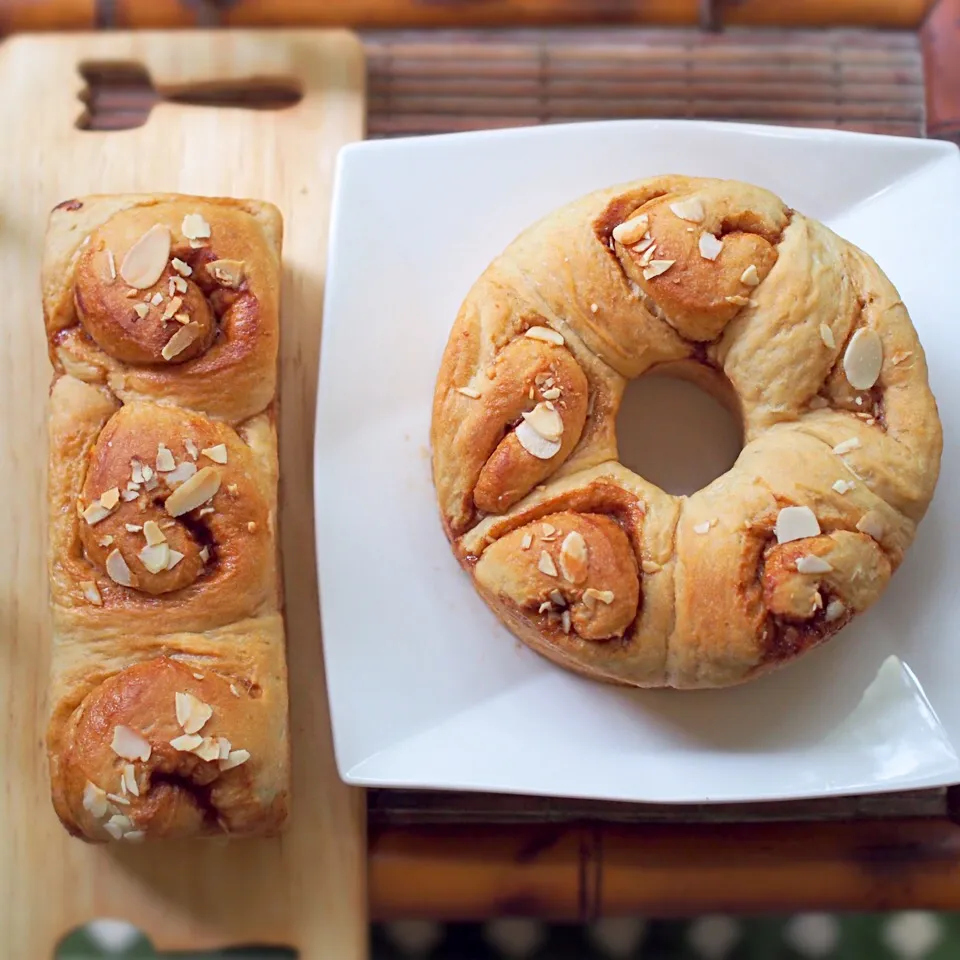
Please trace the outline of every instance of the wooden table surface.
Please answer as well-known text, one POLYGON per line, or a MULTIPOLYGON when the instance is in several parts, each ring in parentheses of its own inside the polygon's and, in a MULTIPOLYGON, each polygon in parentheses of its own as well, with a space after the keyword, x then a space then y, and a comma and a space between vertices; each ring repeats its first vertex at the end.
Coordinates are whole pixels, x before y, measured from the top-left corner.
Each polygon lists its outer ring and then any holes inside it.
MULTIPOLYGON (((0 0, 0 30, 244 24, 275 22, 375 27, 361 32, 368 58, 368 133, 380 136, 609 116, 703 116, 850 128, 960 140, 960 0, 791 0, 776 4, 753 0, 732 4, 695 0, 632 2, 573 0, 493 0, 440 4, 403 0, 259 0, 180 2, 173 0, 0 0), (699 26, 726 27, 715 33, 677 28, 699 26), (549 26, 579 23, 580 34, 549 26), (614 31, 613 20, 635 25, 614 31), (463 29, 477 24, 496 31, 463 29)), ((682 914, 695 912, 910 907, 960 909, 960 792, 936 791, 779 804, 669 807, 410 791, 372 791, 368 794, 370 907, 374 917, 481 918, 511 913, 573 920, 620 913, 682 914)), ((88 123, 103 128, 135 125, 159 98, 144 75, 99 75, 91 73, 88 123)))

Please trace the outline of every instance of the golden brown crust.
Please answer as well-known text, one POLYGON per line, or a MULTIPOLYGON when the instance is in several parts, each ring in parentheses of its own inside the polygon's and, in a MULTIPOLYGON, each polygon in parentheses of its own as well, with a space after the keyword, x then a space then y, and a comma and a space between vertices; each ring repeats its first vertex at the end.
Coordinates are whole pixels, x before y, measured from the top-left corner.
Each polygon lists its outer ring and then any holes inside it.
MULTIPOLYGON (((487 603, 525 643, 564 666, 595 678, 641 686, 708 687, 739 683, 790 660, 832 636, 879 596, 909 547, 936 485, 943 437, 921 347, 897 291, 867 255, 758 187, 735 182, 668 176, 596 192, 556 211, 520 235, 478 280, 459 311, 438 376, 431 429, 434 477, 445 529, 487 603), (652 370, 688 377, 721 395, 743 418, 745 446, 732 470, 689 498, 671 497, 617 464, 614 423, 626 381, 652 370), (576 590, 542 598, 550 580, 522 544, 553 516, 573 531, 589 520, 594 554, 615 558, 617 611, 602 609, 610 624, 578 617, 576 590), (570 424, 572 443, 526 472, 497 454, 520 445, 516 435, 544 397, 537 379, 546 356, 563 357, 565 399, 585 408, 586 420, 570 424), (847 364, 854 338, 878 344, 883 356, 873 384, 852 383, 847 364), (811 512, 821 533, 779 543, 778 518, 790 506, 811 512), (530 326, 548 327, 548 335, 529 344, 530 326), (637 602, 627 586, 637 578, 637 602)), ((556 422, 545 419, 540 432, 550 435, 556 422)))
POLYGON ((68 831, 92 841, 221 835, 264 835, 278 831, 287 813, 289 768, 285 656, 275 527, 278 472, 274 410, 280 215, 272 207, 254 202, 161 196, 83 198, 54 210, 45 258, 44 307, 55 372, 49 415, 50 582, 54 629, 50 722, 47 738, 54 806, 68 831), (158 223, 172 238, 163 263, 122 265, 130 249, 158 223), (168 362, 161 354, 173 328, 185 326, 172 312, 185 311, 202 332, 195 346, 168 362), (176 714, 177 695, 189 695, 212 712, 197 734, 189 733, 176 714), (122 757, 112 748, 118 727, 150 743, 149 758, 122 757), (146 284, 137 300, 127 296, 123 272, 146 284), (196 213, 187 230, 212 235, 192 245, 178 230, 196 213), (139 317, 132 304, 149 304, 139 317))

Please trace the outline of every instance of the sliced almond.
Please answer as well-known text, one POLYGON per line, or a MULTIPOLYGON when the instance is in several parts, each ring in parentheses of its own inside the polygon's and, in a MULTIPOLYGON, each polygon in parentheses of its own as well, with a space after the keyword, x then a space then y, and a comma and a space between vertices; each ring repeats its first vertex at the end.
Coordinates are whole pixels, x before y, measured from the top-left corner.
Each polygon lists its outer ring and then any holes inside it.
POLYGON ((828 603, 825 612, 825 621, 832 622, 840 618, 846 611, 846 607, 842 601, 838 600, 833 600, 828 603))
POLYGON ((211 229, 209 224, 200 213, 192 213, 184 216, 181 226, 181 231, 188 240, 197 240, 206 239, 211 236, 211 229))
POLYGON ((613 592, 608 590, 598 590, 591 587, 584 590, 583 599, 588 606, 593 606, 596 602, 600 602, 609 605, 613 603, 615 596, 613 592))
POLYGON ((124 833, 123 834, 121 839, 126 842, 133 843, 139 843, 144 841, 146 837, 146 832, 142 830, 131 830, 124 833))
POLYGON ((125 796, 111 793, 107 793, 107 799, 112 803, 123 806, 130 806, 131 801, 125 796))
POLYGON ((149 303, 155 306, 160 306, 163 302, 163 295, 158 291, 153 294, 149 299, 149 303))
POLYGON ((93 783, 87 780, 83 793, 82 803, 84 808, 96 818, 102 818, 107 812, 108 807, 106 792, 93 783))
POLYGON ((598 304, 594 302, 590 304, 590 309, 592 313, 596 313, 598 312, 599 308, 598 304))
POLYGON ((796 564, 797 571, 803 574, 818 574, 829 573, 834 569, 830 563, 822 558, 814 555, 806 555, 797 559, 796 564))
POLYGON ((166 566, 166 570, 171 570, 175 568, 177 564, 183 560, 185 555, 177 550, 171 549, 169 551, 169 558, 166 566))
POLYGON ((144 463, 141 468, 142 475, 144 483, 148 483, 154 476, 153 468, 144 463))
POLYGON ((82 512, 82 516, 87 523, 92 526, 97 524, 110 515, 111 511, 105 507, 97 500, 88 505, 82 512))
POLYGON ((538 570, 548 576, 553 577, 557 577, 558 573, 556 566, 550 554, 545 550, 540 553, 538 561, 538 570))
POLYGON ((554 442, 559 441, 563 434, 563 422, 561 416, 555 409, 551 409, 546 403, 539 403, 532 411, 522 413, 523 420, 545 440, 554 442))
POLYGON ((156 468, 158 472, 168 472, 173 471, 176 467, 176 463, 171 451, 162 443, 159 444, 156 459, 156 468))
POLYGON ((821 532, 820 525, 814 512, 808 506, 792 506, 783 508, 779 511, 774 530, 778 543, 782 544, 805 538, 818 536, 821 532))
POLYGON ((724 296, 724 300, 729 303, 742 307, 752 305, 753 301, 747 297, 739 295, 724 296))
POLYGON ((560 389, 556 387, 552 387, 543 391, 542 394, 545 400, 549 400, 551 401, 559 399, 561 395, 560 389))
POLYGON ((220 753, 219 744, 215 738, 206 737, 202 739, 202 743, 191 751, 193 753, 201 759, 208 762, 217 761, 220 753))
POLYGON ((231 683, 229 686, 232 695, 238 698, 241 696, 240 693, 235 684, 231 683))
POLYGON ((219 283, 231 289, 238 289, 244 280, 244 262, 230 259, 213 260, 207 264, 207 269, 219 283))
POLYGON ((131 764, 125 764, 123 772, 123 783, 125 790, 135 797, 140 797, 140 792, 135 773, 135 767, 131 764))
POLYGON ((161 320, 166 321, 172 318, 179 310, 183 302, 183 298, 180 296, 175 296, 169 300, 161 317, 161 320))
POLYGON ((183 277, 179 276, 171 278, 171 285, 173 290, 182 294, 187 292, 188 288, 188 285, 186 281, 183 277))
POLYGON ((132 481, 137 484, 141 484, 144 480, 143 471, 143 464, 137 459, 135 458, 131 460, 131 471, 132 481))
POLYGON ((208 547, 204 546, 199 553, 199 557, 202 563, 206 564, 209 560, 210 556, 208 547))
MULTIPOLYGON (((124 835, 124 830, 116 823, 117 817, 114 817, 103 825, 106 832, 115 840, 121 840, 124 835)), ((127 818, 122 818, 123 820, 127 820, 127 818)))
POLYGON ((586 579, 588 571, 588 549, 584 537, 577 531, 571 531, 564 539, 561 545, 559 557, 560 570, 565 580, 575 584, 579 583, 586 579))
POLYGON ((838 455, 843 455, 857 449, 861 446, 859 439, 855 437, 853 437, 839 443, 832 448, 832 452, 838 455))
POLYGON ((709 521, 705 521, 698 524, 694 525, 693 529, 695 533, 702 535, 708 533, 711 525, 709 521))
MULTIPOLYGON (((148 545, 155 546, 164 543, 167 539, 162 530, 156 522, 152 520, 147 520, 143 525, 142 529, 148 545)), ((128 530, 133 525, 127 525, 128 530)))
POLYGON ((751 264, 745 268, 740 277, 740 281, 747 286, 755 287, 760 284, 760 280, 757 268, 754 264, 751 264))
POLYGON ((150 757, 152 749, 149 743, 140 733, 125 725, 114 726, 111 748, 115 754, 128 761, 140 760, 146 762, 150 757))
POLYGON ((160 278, 166 267, 170 249, 171 237, 169 229, 161 224, 155 224, 129 249, 121 264, 120 276, 129 286, 142 290, 153 286, 160 278))
POLYGON ((857 390, 869 390, 876 382, 882 369, 883 351, 881 338, 873 329, 861 328, 853 334, 844 353, 843 366, 848 382, 857 390))
POLYGON ((176 469, 166 474, 166 479, 167 483, 173 486, 185 482, 197 472, 197 468, 194 463, 188 460, 185 460, 177 465, 176 469))
POLYGON ((200 326, 195 322, 191 322, 179 327, 161 351, 162 358, 168 361, 177 356, 200 336, 200 326))
POLYGON ((553 329, 543 326, 533 326, 526 331, 524 335, 530 338, 562 346, 565 342, 563 336, 553 329))
POLYGON ((545 522, 541 524, 541 533, 544 538, 551 537, 557 532, 555 527, 551 524, 545 522))
POLYGON ((170 741, 170 745, 176 750, 183 752, 192 752, 203 743, 203 738, 196 735, 183 734, 170 741))
POLYGON ((95 581, 82 581, 80 585, 84 596, 90 603, 96 606, 102 606, 102 597, 95 581))
POLYGON ((645 266, 649 264, 657 248, 657 242, 653 242, 646 247, 644 252, 639 261, 640 265, 645 266))
POLYGON ((177 721, 187 734, 197 734, 211 717, 213 712, 212 707, 200 700, 192 694, 186 692, 182 693, 177 692, 175 696, 175 708, 177 721))
POLYGON ((117 273, 114 255, 111 249, 104 250, 104 270, 103 279, 109 282, 113 282, 117 278, 117 273))
POLYGON ((225 465, 228 461, 228 455, 226 445, 222 443, 211 447, 202 449, 201 454, 216 463, 225 465))
POLYGON ((145 319, 149 313, 150 307, 148 303, 138 303, 133 305, 133 309, 139 319, 145 319))
POLYGON ((250 753, 244 749, 231 750, 227 758, 219 761, 219 767, 221 771, 226 771, 241 765, 250 759, 250 753))
POLYGON ((641 563, 641 568, 644 573, 652 575, 659 572, 662 568, 660 564, 651 560, 643 560, 641 563))
POLYGON ((199 507, 208 501, 216 494, 220 487, 221 479, 219 472, 214 467, 204 467, 193 476, 173 491, 167 499, 165 505, 167 511, 172 517, 177 517, 199 507))
POLYGON ((856 524, 856 529, 878 541, 882 539, 885 529, 885 527, 882 516, 876 511, 872 510, 864 514, 856 524))
POLYGON ((821 323, 819 327, 820 336, 822 341, 827 348, 833 350, 836 346, 836 341, 832 329, 825 323, 821 323))
POLYGON ((646 281, 666 273, 674 264, 676 260, 653 260, 643 269, 643 276, 646 281))
POLYGON ((561 441, 551 441, 544 438, 525 421, 516 426, 515 434, 518 441, 525 451, 538 459, 549 460, 559 452, 562 445, 561 441))
POLYGON ((620 243, 628 246, 640 240, 649 227, 649 217, 645 214, 641 214, 615 226, 612 231, 612 238, 620 243))
POLYGON ((562 613, 561 618, 561 625, 564 633, 569 634, 571 630, 572 622, 570 611, 565 609, 562 613))
POLYGON ((567 601, 563 594, 557 589, 551 591, 549 595, 551 603, 559 608, 563 608, 567 606, 567 601))
POLYGON ((185 449, 190 457, 195 461, 198 459, 199 453, 197 445, 192 438, 185 438, 183 441, 185 449))
POLYGON ((101 547, 110 547, 114 542, 114 536, 108 535, 103 537, 98 541, 101 547))
POLYGON ((843 495, 855 488, 856 485, 854 481, 839 479, 832 484, 832 489, 838 493, 843 495))
POLYGON ((176 272, 182 277, 188 277, 192 275, 193 271, 189 265, 180 258, 174 257, 171 261, 171 265, 176 272))
POLYGON ((109 510, 113 510, 119 502, 120 498, 120 493, 117 487, 113 487, 101 494, 99 500, 100 504, 109 510))
POLYGON ((152 574, 157 574, 162 571, 166 570, 169 559, 169 547, 167 543, 161 543, 154 546, 146 546, 140 550, 138 555, 145 568, 152 574))
POLYGON ((138 495, 137 491, 128 489, 124 491, 121 495, 123 501, 128 502, 133 501, 137 499, 138 495))
POLYGON ((698 223, 703 221, 705 214, 703 203, 699 198, 693 197, 670 204, 669 209, 680 219, 690 222, 698 223))
POLYGON ((106 571, 112 580, 120 585, 127 586, 132 586, 131 572, 121 553, 118 549, 114 549, 108 556, 106 562, 106 571))
POLYGON ((526 533, 523 537, 521 543, 521 550, 527 550, 531 547, 532 543, 532 536, 530 533, 526 533))
POLYGON ((642 239, 631 247, 632 250, 637 253, 643 253, 655 242, 648 232, 642 239))
POLYGON ((229 756, 232 747, 231 742, 227 739, 222 737, 218 738, 219 756, 219 760, 226 760, 229 756))
POLYGON ((712 261, 715 261, 721 252, 724 242, 711 233, 707 232, 701 232, 698 242, 699 251, 702 258, 712 261))
POLYGON ((480 396, 480 392, 471 387, 457 387, 457 392, 471 399, 478 399, 480 396))

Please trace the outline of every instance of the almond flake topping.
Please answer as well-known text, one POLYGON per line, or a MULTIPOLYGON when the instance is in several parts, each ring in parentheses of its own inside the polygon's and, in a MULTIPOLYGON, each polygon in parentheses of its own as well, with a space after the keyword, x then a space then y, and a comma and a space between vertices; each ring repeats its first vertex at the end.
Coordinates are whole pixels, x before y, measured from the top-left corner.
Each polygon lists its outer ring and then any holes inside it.
POLYGON ((162 443, 159 443, 156 458, 156 468, 158 472, 169 472, 175 470, 176 464, 171 451, 162 443))
POLYGON ((175 738, 170 741, 170 745, 180 752, 192 752, 204 742, 201 736, 185 734, 175 738))
POLYGON ((219 767, 221 771, 226 771, 238 766, 246 762, 250 759, 250 754, 247 750, 241 749, 230 751, 227 758, 219 761, 219 767))
POLYGON ((543 538, 552 537, 557 532, 555 527, 551 524, 545 522, 541 524, 541 532, 543 538))
POLYGON ((825 612, 825 621, 832 622, 839 618, 845 613, 846 609, 845 605, 840 600, 832 600, 827 606, 825 612))
POLYGON ((131 587, 132 581, 131 572, 126 562, 118 549, 114 549, 108 556, 105 564, 107 573, 110 578, 120 585, 131 587))
POLYGON ((873 329, 861 328, 854 333, 844 353, 843 366, 848 382, 857 390, 868 390, 875 384, 881 372, 883 357, 883 350, 881 338, 873 329))
POLYGON ((211 236, 211 229, 209 224, 200 213, 192 213, 184 216, 181 226, 181 231, 188 240, 197 240, 206 239, 211 236))
POLYGON ((231 683, 229 686, 232 695, 239 698, 240 694, 235 684, 231 683))
POLYGON ((167 543, 163 542, 153 546, 148 545, 141 549, 138 555, 145 568, 152 574, 158 574, 166 569, 169 559, 169 547, 167 543))
POLYGON ((532 411, 522 413, 523 420, 538 434, 545 440, 553 442, 559 441, 563 433, 563 422, 560 414, 545 403, 539 403, 532 411))
POLYGON ((107 249, 104 254, 106 269, 106 279, 112 282, 116 279, 117 273, 114 255, 111 249, 107 249))
POLYGON ((139 787, 136 779, 134 766, 131 764, 125 764, 123 771, 123 776, 122 783, 124 790, 136 797, 140 797, 139 787))
POLYGON ((124 491, 121 495, 123 501, 127 502, 131 502, 137 499, 138 495, 137 491, 128 489, 124 491))
POLYGON ((670 204, 669 209, 680 219, 690 222, 699 223, 704 219, 705 213, 704 207, 702 202, 699 198, 693 197, 670 204))
POLYGON ((177 292, 182 294, 187 292, 188 288, 188 285, 186 281, 183 277, 179 276, 171 278, 171 287, 177 292))
POLYGON ((228 458, 226 445, 223 443, 211 447, 202 449, 200 453, 209 459, 219 464, 226 464, 228 458))
POLYGON ((149 299, 149 303, 155 306, 159 306, 163 302, 163 298, 162 294, 158 291, 153 294, 149 299))
POLYGON ((710 529, 710 520, 694 525, 693 529, 696 534, 702 535, 708 533, 710 529))
POLYGON ((833 490, 842 495, 855 488, 856 485, 854 481, 839 479, 832 484, 833 490))
POLYGON ((220 751, 219 744, 215 738, 205 737, 202 740, 200 745, 194 748, 191 752, 203 760, 209 762, 218 760, 220 751))
POLYGON ((177 692, 175 696, 175 708, 177 721, 187 734, 197 734, 210 718, 213 712, 212 707, 201 701, 192 694, 177 692))
POLYGON ((179 328, 161 350, 161 354, 164 359, 169 361, 184 350, 200 336, 200 325, 195 322, 190 322, 179 328))
POLYGON ((743 272, 740 277, 740 281, 747 286, 755 287, 760 284, 760 280, 757 268, 754 264, 750 264, 743 272))
POLYGON ((95 817, 99 819, 103 817, 107 812, 107 797, 106 792, 88 780, 84 788, 82 801, 83 807, 95 817))
POLYGON ((196 442, 191 438, 185 438, 183 442, 189 456, 195 461, 198 459, 199 452, 196 442))
POLYGON ((100 546, 105 547, 111 546, 114 542, 114 536, 108 535, 102 538, 98 541, 100 546))
POLYGON ((832 350, 836 348, 836 341, 832 329, 825 323, 821 323, 819 327, 820 338, 826 347, 832 350))
POLYGON ((668 271, 674 264, 676 260, 653 260, 643 269, 643 276, 645 280, 649 280, 661 275, 668 271))
POLYGON ((219 751, 219 755, 218 759, 223 760, 227 759, 231 751, 231 742, 225 738, 221 737, 217 739, 219 751))
POLYGON ((556 387, 552 387, 543 391, 542 394, 545 400, 550 400, 550 401, 559 399, 561 395, 560 389, 556 387))
POLYGON ((113 510, 118 504, 120 497, 120 493, 117 487, 113 487, 101 494, 99 501, 102 506, 109 510, 113 510))
MULTIPOLYGON (((143 525, 142 529, 148 545, 154 546, 166 542, 166 537, 156 521, 151 520, 147 520, 143 525)), ((128 530, 134 525, 127 525, 128 530)))
POLYGON ((166 570, 173 570, 180 561, 184 559, 185 554, 173 549, 169 549, 169 558, 166 565, 166 570))
MULTIPOLYGON (((648 233, 637 243, 630 248, 637 253, 642 253, 648 249, 654 242, 652 236, 648 233)), ((636 294, 639 290, 639 288, 633 292, 636 294)))
POLYGON ((564 539, 561 545, 559 560, 560 571, 566 581, 576 584, 586 579, 588 571, 588 549, 584 537, 577 531, 571 531, 564 539))
POLYGON ((639 241, 647 230, 649 225, 649 219, 646 214, 642 214, 631 219, 624 221, 613 228, 612 233, 613 239, 620 243, 628 246, 639 241))
POLYGON ((554 562, 550 554, 545 550, 541 552, 538 562, 538 570, 548 576, 557 578, 558 572, 554 562))
POLYGON ((244 262, 235 260, 223 259, 209 262, 207 266, 208 270, 220 284, 231 289, 239 288, 244 278, 244 262))
POLYGON ((209 560, 209 548, 205 546, 199 551, 199 557, 202 563, 206 564, 209 560))
POLYGON ((530 533, 526 533, 522 539, 521 544, 521 550, 527 550, 531 548, 532 542, 532 536, 530 533))
POLYGON ((128 251, 120 266, 120 276, 129 286, 142 290, 153 286, 160 278, 166 266, 169 255, 171 238, 168 228, 160 224, 155 224, 140 237, 128 251))
POLYGON ((114 726, 111 748, 115 754, 128 761, 141 760, 145 762, 149 760, 152 750, 150 744, 140 733, 125 725, 114 726))
POLYGON ((725 301, 734 305, 741 306, 741 307, 753 305, 755 303, 750 298, 739 295, 724 296, 725 301))
POLYGON ((133 307, 135 313, 139 319, 145 319, 149 312, 150 308, 147 303, 136 303, 133 307))
POLYGON ((803 574, 819 574, 831 572, 833 568, 829 562, 820 557, 813 555, 806 555, 797 559, 796 564, 797 571, 803 574))
POLYGON ((881 515, 876 511, 871 510, 862 516, 855 526, 858 531, 867 535, 878 541, 883 537, 885 527, 881 515))
POLYGON ((818 536, 822 533, 816 516, 808 506, 793 506, 783 508, 779 511, 775 526, 775 533, 778 543, 782 544, 805 538, 818 536))
POLYGON ((699 238, 698 244, 701 257, 711 261, 715 261, 719 255, 723 246, 723 242, 711 233, 707 232, 702 232, 699 238))
POLYGON ((219 474, 213 467, 204 467, 173 491, 167 499, 165 505, 167 511, 172 517, 177 517, 201 506, 213 497, 220 488, 221 479, 219 474))
POLYGON ((584 603, 590 608, 594 607, 597 602, 600 602, 609 605, 614 601, 615 597, 614 592, 607 590, 602 591, 591 587, 585 590, 583 596, 584 603))
POLYGON ((562 335, 556 331, 550 328, 542 326, 533 326, 526 331, 524 335, 530 338, 558 345, 563 345, 565 341, 562 335))
POLYGON ((197 472, 197 468, 194 463, 188 460, 185 460, 177 465, 176 469, 166 474, 166 479, 169 485, 176 485, 184 482, 191 477, 197 472))
POLYGON ((645 266, 649 264, 657 248, 657 243, 655 242, 646 247, 645 251, 639 260, 640 265, 645 266))
POLYGON ((571 615, 569 611, 565 609, 561 616, 561 623, 564 634, 569 634, 571 630, 571 615))
POLYGON ((164 321, 170 320, 177 312, 180 308, 183 302, 183 298, 179 296, 174 296, 167 304, 161 318, 164 321))
POLYGON ((95 581, 82 581, 80 585, 84 596, 89 602, 96 606, 102 606, 102 597, 95 581))
POLYGON ((832 448, 832 452, 838 455, 843 455, 861 447, 859 439, 855 437, 853 437, 839 443, 832 448))
POLYGON ((171 261, 171 265, 176 272, 182 277, 187 277, 191 276, 193 271, 191 267, 185 262, 182 259, 174 257, 171 261))
POLYGON ((641 567, 642 571, 647 574, 654 574, 659 572, 662 568, 660 564, 651 560, 642 560, 641 567))
POLYGON ((471 387, 457 387, 457 392, 471 399, 478 399, 480 396, 480 392, 471 387))

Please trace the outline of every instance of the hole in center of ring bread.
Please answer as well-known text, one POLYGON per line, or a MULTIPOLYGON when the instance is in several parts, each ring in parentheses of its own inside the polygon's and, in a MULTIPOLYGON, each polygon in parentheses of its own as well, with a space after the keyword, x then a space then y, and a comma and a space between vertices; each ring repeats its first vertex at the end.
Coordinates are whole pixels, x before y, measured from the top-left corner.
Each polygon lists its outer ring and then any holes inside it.
POLYGON ((705 364, 690 360, 660 365, 627 385, 616 423, 620 460, 627 467, 671 495, 691 495, 727 471, 734 463, 743 445, 743 433, 738 401, 732 387, 723 375, 705 364))

